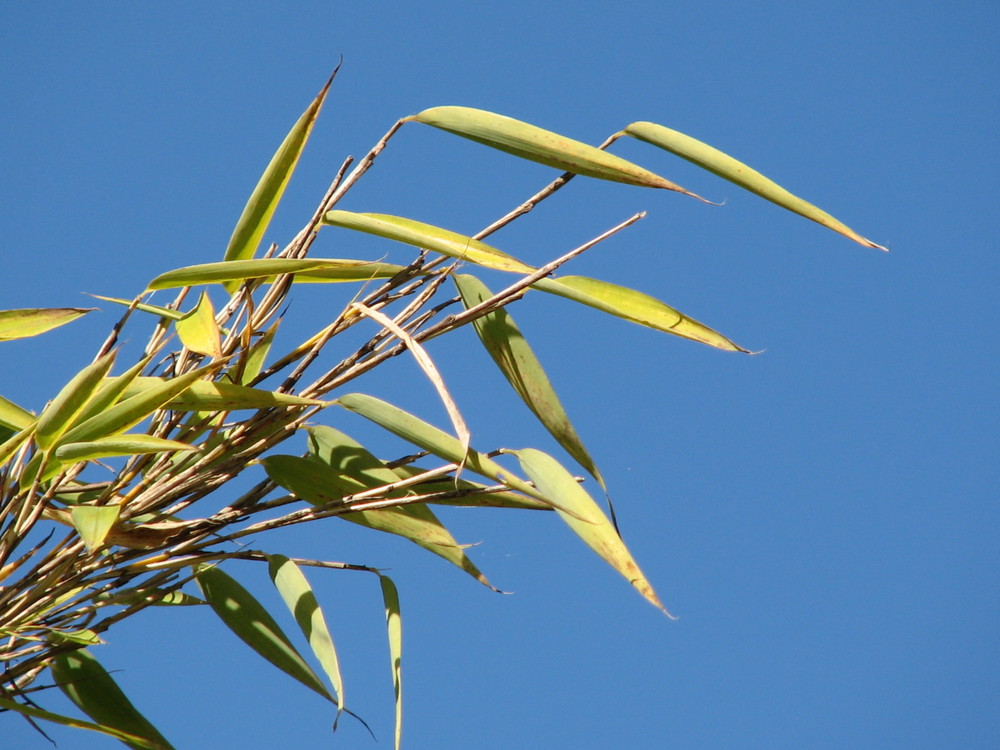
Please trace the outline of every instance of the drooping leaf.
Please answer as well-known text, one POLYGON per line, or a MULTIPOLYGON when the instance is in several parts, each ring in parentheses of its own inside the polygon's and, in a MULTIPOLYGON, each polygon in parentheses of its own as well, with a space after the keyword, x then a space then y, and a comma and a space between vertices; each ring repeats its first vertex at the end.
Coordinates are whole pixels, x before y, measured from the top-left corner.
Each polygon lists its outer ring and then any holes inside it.
POLYGON ((106 726, 77 719, 19 703, 0 696, 0 708, 13 711, 32 718, 40 719, 61 725, 101 733, 120 740, 131 747, 140 748, 144 750, 166 750, 168 746, 106 726))
POLYGON ((222 357, 220 330, 216 322, 214 309, 208 294, 203 291, 195 307, 174 324, 179 338, 186 348, 194 352, 215 358, 222 357))
POLYGON ((338 700, 338 716, 346 708, 344 686, 336 649, 328 628, 324 614, 307 579, 298 566, 289 558, 279 555, 268 555, 269 571, 273 582, 306 638, 319 662, 330 680, 338 700))
MULTIPOLYGON (((474 329, 489 354, 520 397, 548 431, 571 456, 592 475, 606 491, 606 485, 597 467, 569 419, 541 364, 512 318, 505 309, 501 308, 473 321, 474 329)), ((467 309, 491 298, 493 294, 483 282, 471 275, 454 275, 453 279, 467 309)))
POLYGON ((535 269, 491 246, 467 236, 427 224, 402 217, 371 213, 356 213, 340 210, 330 210, 323 216, 324 223, 367 233, 426 249, 493 269, 525 274, 532 273, 535 269))
POLYGON ((401 743, 402 719, 402 690, 401 669, 402 647, 401 614, 398 592, 392 580, 381 574, 379 576, 383 597, 386 619, 388 640, 395 698, 395 719, 394 746, 395 750, 399 750, 401 743))
MULTIPOLYGON (((450 476, 439 479, 432 479, 413 486, 414 490, 422 493, 449 493, 462 492, 460 496, 430 500, 429 503, 452 506, 509 508, 552 511, 553 507, 549 504, 511 490, 495 490, 484 484, 471 481, 463 477, 456 479, 450 476)), ((415 465, 396 466, 393 470, 400 478, 407 479, 427 471, 415 465)))
MULTIPOLYGON (((267 228, 302 153, 337 71, 333 74, 287 135, 272 158, 251 195, 235 227, 224 257, 228 261, 246 260, 253 257, 267 228)), ((231 293, 237 286, 231 283, 226 286, 231 293)))
POLYGON ((62 436, 62 443, 79 442, 87 442, 123 432, 137 424, 181 394, 201 378, 216 369, 216 365, 210 365, 165 381, 136 395, 121 401, 72 428, 62 436))
POLYGON ((172 750, 172 746, 152 724, 135 708, 110 675, 85 648, 72 651, 60 652, 52 660, 50 668, 54 681, 72 702, 99 725, 141 739, 135 740, 120 738, 127 745, 134 748, 152 748, 160 750, 172 750))
POLYGON ((66 462, 92 460, 111 457, 136 455, 172 451, 190 451, 198 449, 194 446, 178 441, 161 438, 145 434, 137 433, 100 438, 87 442, 63 443, 56 449, 55 456, 58 460, 66 462))
POLYGON ((335 703, 335 699, 312 669, 301 656, 270 614, 245 588, 216 566, 202 565, 196 569, 196 580, 205 599, 226 625, 241 639, 268 661, 322 696, 335 703))
POLYGON ((593 550, 623 576, 653 605, 666 612, 655 592, 638 566, 613 525, 597 504, 566 469, 550 456, 534 449, 525 449, 511 452, 518 456, 523 469, 542 492, 559 500, 561 506, 574 510, 573 516, 556 509, 570 528, 593 550))
POLYGON ((638 291, 597 279, 578 276, 564 276, 552 279, 542 279, 531 286, 537 289, 558 295, 642 325, 706 344, 723 350, 749 353, 748 351, 712 329, 668 306, 655 298, 638 291))
POLYGON ((407 119, 427 124, 519 157, 575 174, 634 185, 672 190, 696 197, 693 193, 635 164, 595 147, 508 117, 473 108, 454 106, 442 106, 425 110, 407 119))
POLYGON ((865 246, 883 250, 887 249, 863 237, 826 212, 794 195, 757 171, 712 146, 679 132, 651 122, 636 122, 627 126, 623 133, 671 152, 721 177, 786 209, 829 228, 865 246))
POLYGON ((320 463, 298 456, 274 454, 259 460, 271 480, 304 501, 320 507, 327 507, 333 504, 341 504, 344 496, 361 489, 355 484, 343 482, 340 477, 333 475, 329 468, 320 463))
POLYGON ((99 388, 114 362, 115 352, 111 351, 83 369, 74 377, 69 382, 43 411, 39 417, 35 438, 37 445, 44 450, 50 449, 78 416, 99 388))
POLYGON ((90 505, 73 506, 69 512, 74 526, 90 552, 94 551, 104 544, 108 534, 118 520, 120 512, 120 506, 116 505, 94 506, 90 505))
MULTIPOLYGON (((167 401, 166 407, 177 411, 234 411, 244 409, 260 409, 283 406, 322 406, 324 401, 238 385, 221 381, 196 380, 188 389, 167 401)), ((128 387, 125 392, 125 397, 132 397, 161 386, 167 381, 159 377, 137 377, 128 387)))
POLYGON ((0 341, 5 341, 36 336, 70 322, 95 309, 71 308, 33 308, 27 309, 0 310, 0 341))

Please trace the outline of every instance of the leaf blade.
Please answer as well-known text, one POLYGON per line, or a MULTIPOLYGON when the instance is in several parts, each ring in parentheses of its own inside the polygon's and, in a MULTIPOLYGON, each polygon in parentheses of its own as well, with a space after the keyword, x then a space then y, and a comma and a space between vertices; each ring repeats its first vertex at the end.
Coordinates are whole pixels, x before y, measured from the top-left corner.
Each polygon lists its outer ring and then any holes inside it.
POLYGON ((94 310, 94 308, 29 308, 24 309, 0 310, 0 342, 5 341, 36 336, 71 322, 85 314, 94 310))

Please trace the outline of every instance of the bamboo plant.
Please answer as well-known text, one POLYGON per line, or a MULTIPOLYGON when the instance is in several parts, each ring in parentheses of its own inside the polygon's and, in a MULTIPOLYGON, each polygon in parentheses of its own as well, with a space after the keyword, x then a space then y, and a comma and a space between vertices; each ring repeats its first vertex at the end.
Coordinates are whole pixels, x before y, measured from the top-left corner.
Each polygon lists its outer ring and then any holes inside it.
MULTIPOLYGON (((106 630, 152 605, 207 606, 259 655, 329 701, 337 718, 348 708, 334 641, 304 570, 351 569, 375 576, 383 596, 396 699, 395 747, 401 740, 401 627, 399 599, 393 580, 374 568, 271 554, 265 549, 269 531, 330 518, 404 537, 490 585, 432 509, 441 504, 553 512, 655 607, 667 612, 599 502, 608 486, 507 308, 526 294, 552 294, 652 329, 730 352, 747 352, 725 336, 645 293, 598 279, 561 273, 571 260, 642 218, 637 213, 537 268, 484 241, 580 176, 664 190, 701 200, 696 194, 607 150, 618 138, 631 137, 660 148, 868 247, 882 248, 746 165, 696 139, 653 123, 635 121, 596 147, 498 114, 457 106, 435 107, 398 120, 359 162, 347 158, 300 231, 282 247, 261 248, 270 223, 329 91, 333 75, 284 138, 248 200, 222 259, 163 272, 132 300, 101 298, 124 313, 90 363, 35 412, 0 398, 0 709, 21 715, 42 733, 46 721, 102 732, 134 748, 170 748, 170 742, 131 703, 96 659, 106 630), (468 236, 409 217, 347 211, 338 207, 402 127, 428 126, 555 169, 554 180, 478 233, 468 236), (478 445, 424 344, 469 324, 518 397, 579 467, 567 467, 540 450, 478 445), (395 356, 412 356, 434 387, 450 418, 443 428, 361 390, 367 373, 395 356), (299 344, 281 351, 273 344, 291 287, 306 284, 328 284, 334 313, 299 344), (224 568, 233 559, 260 561, 302 632, 296 639, 224 568), (364 258, 325 258, 313 251, 355 231, 412 247, 412 261, 405 266, 364 258), (338 428, 346 409, 410 444, 407 456, 387 455, 360 444, 338 428), (143 325, 151 331, 140 356, 122 362, 121 331, 143 325), (57 714, 44 708, 46 690, 58 686, 87 719, 57 714), (330 366, 320 355, 351 328, 364 341, 330 366), (480 277, 479 268, 506 273, 505 287, 493 292, 480 277), (296 433, 306 437, 306 453, 281 452, 296 433), (224 492, 244 472, 253 477, 249 490, 224 492), (149 295, 172 289, 173 302, 153 305, 149 295)), ((43 334, 89 312, 69 308, 0 311, 0 341, 43 334)))

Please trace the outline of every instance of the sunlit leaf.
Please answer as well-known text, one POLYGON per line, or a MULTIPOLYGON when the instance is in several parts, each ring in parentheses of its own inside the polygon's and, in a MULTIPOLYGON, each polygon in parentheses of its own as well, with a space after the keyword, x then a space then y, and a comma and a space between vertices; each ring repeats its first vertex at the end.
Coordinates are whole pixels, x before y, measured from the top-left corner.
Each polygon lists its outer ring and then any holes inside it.
POLYGON ((399 750, 401 742, 402 720, 402 688, 401 669, 402 647, 401 614, 398 592, 392 580, 383 575, 379 575, 384 604, 395 698, 395 719, 394 746, 395 750, 399 750))
POLYGON ((455 106, 442 106, 425 110, 407 119, 427 124, 528 160, 535 161, 560 170, 591 177, 640 186, 667 189, 698 197, 678 185, 626 160, 595 147, 508 117, 477 109, 455 106))
POLYGON ((39 417, 35 439, 39 447, 44 450, 51 448, 63 433, 82 411, 98 389, 114 363, 115 353, 111 351, 83 369, 69 382, 43 411, 39 417))
MULTIPOLYGON (((236 225, 224 256, 226 261, 243 260, 253 258, 302 153, 337 70, 333 74, 287 135, 272 158, 251 195, 236 225)), ((226 286, 231 293, 237 286, 231 283, 226 286)))
MULTIPOLYGON (((340 272, 345 273, 357 271, 359 261, 346 261, 331 259, 298 259, 267 258, 225 261, 194 265, 171 270, 156 277, 148 284, 147 289, 154 290, 217 283, 227 283, 255 279, 271 280, 280 275, 315 271, 340 272)), ((369 278, 370 273, 361 278, 369 278)))
POLYGON ((37 420, 34 414, 1 396, 0 397, 0 425, 15 430, 20 430, 25 428, 32 424, 37 420))
POLYGON ((498 270, 527 274, 535 270, 503 252, 470 237, 424 223, 401 217, 374 213, 355 213, 339 210, 330 210, 323 216, 324 223, 367 233, 401 242, 498 270))
POLYGON ((273 582, 306 638, 318 660, 333 685, 338 702, 338 717, 346 706, 343 680, 335 646, 324 616, 311 586, 299 567, 289 558, 278 555, 268 555, 269 571, 273 582))
POLYGON ((653 605, 666 612, 655 592, 638 566, 613 525, 597 504, 566 469, 549 455, 533 449, 524 449, 519 451, 511 451, 517 455, 524 470, 539 489, 548 496, 557 498, 561 506, 572 509, 575 515, 567 514, 556 508, 560 515, 570 528, 593 550, 623 576, 653 605))
MULTIPOLYGON (((179 310, 164 307, 140 302, 134 305, 135 309, 172 320, 178 320, 184 317, 185 313, 179 310)), ((97 299, 129 307, 133 306, 133 300, 103 296, 92 294, 91 296, 97 299)))
POLYGON ((100 726, 142 739, 137 740, 121 738, 126 745, 136 748, 154 748, 162 750, 171 750, 172 746, 148 720, 135 708, 110 675, 85 648, 57 653, 50 664, 50 669, 55 682, 71 701, 100 726))
POLYGON ((74 526, 89 550, 93 551, 103 545, 109 532, 118 520, 120 512, 120 506, 116 505, 94 506, 90 505, 86 506, 82 505, 70 508, 70 515, 74 526))
POLYGON ((76 461, 93 460, 110 457, 136 455, 172 451, 192 451, 198 448, 185 443, 144 434, 137 433, 112 436, 87 442, 62 443, 55 451, 55 457, 62 461, 76 461))
MULTIPOLYGON (((509 508, 552 511, 553 507, 549 504, 510 490, 495 490, 484 484, 471 481, 463 477, 456 479, 450 476, 440 479, 432 479, 413 486, 414 490, 423 493, 449 493, 462 492, 460 496, 436 499, 427 501, 436 505, 443 505, 469 507, 486 507, 509 508)), ((427 470, 411 464, 392 469, 402 478, 410 478, 427 470)))
POLYGON ((312 669, 301 656, 270 614, 246 589, 216 566, 202 565, 197 567, 196 580, 205 599, 224 623, 240 638, 264 658, 283 671, 327 699, 336 702, 332 695, 312 669))
MULTIPOLYGON (((473 321, 474 328, 484 346, 503 374, 523 401, 560 445, 606 489, 604 481, 597 467, 569 419, 541 364, 512 318, 504 309, 500 308, 473 321)), ((471 275, 457 275, 453 277, 466 309, 490 299, 493 295, 483 282, 471 275)))
POLYGON ((712 346, 723 350, 747 353, 748 351, 712 329, 644 293, 608 282, 582 276, 565 276, 551 279, 543 279, 533 284, 534 288, 561 296, 636 323, 712 346))
POLYGON ((0 310, 0 341, 31 337, 41 334, 70 322, 93 310, 93 308, 86 309, 78 308, 34 308, 26 309, 0 310))
POLYGON ((635 122, 626 127, 624 133, 669 151, 784 208, 829 228, 865 246, 885 250, 887 249, 861 236, 826 212, 794 195, 752 168, 711 146, 682 133, 651 122, 635 122))
POLYGON ((214 309, 208 294, 203 291, 195 307, 174 324, 179 338, 186 348, 194 352, 215 358, 222 357, 220 330, 216 322, 214 309))
MULTIPOLYGON (((327 403, 323 401, 218 381, 198 380, 183 392, 171 398, 166 404, 167 408, 180 411, 234 411, 244 409, 261 409, 284 406, 319 406, 327 403)), ((154 388, 160 387, 168 381, 158 377, 137 377, 126 390, 125 397, 131 397, 145 393, 154 388)))

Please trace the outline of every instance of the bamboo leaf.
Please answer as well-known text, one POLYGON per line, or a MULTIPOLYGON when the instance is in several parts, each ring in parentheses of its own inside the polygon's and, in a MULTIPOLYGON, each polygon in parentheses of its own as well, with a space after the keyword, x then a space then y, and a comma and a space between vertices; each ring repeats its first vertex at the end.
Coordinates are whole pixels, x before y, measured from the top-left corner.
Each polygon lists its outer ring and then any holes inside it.
POLYGON ((19 703, 0 697, 0 708, 13 711, 32 718, 40 719, 65 726, 97 732, 113 737, 132 747, 141 748, 145 750, 165 750, 168 746, 145 739, 110 727, 73 718, 19 703))
POLYGON ((0 444, 0 468, 2 468, 15 454, 21 447, 34 433, 35 425, 32 423, 0 444))
POLYGON ((85 314, 94 310, 94 308, 32 308, 26 309, 0 310, 0 341, 4 341, 35 336, 71 322, 85 314))
POLYGON ((87 442, 126 431, 143 420, 178 396, 207 374, 216 369, 216 365, 210 365, 165 381, 134 396, 123 400, 72 428, 62 436, 62 443, 87 442))
POLYGON ((0 397, 0 426, 8 427, 14 430, 21 430, 36 422, 36 415, 1 396, 0 397))
MULTIPOLYGON (((500 308, 475 320, 473 325, 482 343, 500 370, 517 393, 542 424, 567 452, 596 479, 603 489, 607 490, 604 480, 569 419, 541 364, 512 318, 504 309, 500 308)), ((452 276, 466 309, 492 298, 493 294, 483 282, 471 275, 452 276)))
MULTIPOLYGON (((427 502, 439 505, 471 507, 489 507, 552 511, 553 507, 549 504, 510 490, 496 490, 484 484, 461 478, 448 477, 443 479, 425 481, 412 487, 420 493, 453 493, 457 491, 466 493, 456 497, 436 499, 427 502)), ((413 465, 394 467, 393 471, 402 479, 410 478, 418 474, 425 473, 426 469, 413 465)))
POLYGON ((94 506, 73 506, 69 512, 74 526, 90 552, 92 552, 103 545, 109 533, 118 520, 121 506, 116 505, 94 506))
POLYGON ((299 567, 287 557, 276 555, 268 555, 269 571, 273 582, 306 638, 318 660, 333 685, 338 702, 337 718, 346 708, 344 686, 335 645, 327 627, 326 620, 311 586, 299 567))
POLYGON ((368 279, 375 271, 368 262, 327 259, 297 259, 267 258, 226 261, 194 265, 171 270, 156 277, 148 284, 147 290, 155 290, 218 283, 230 284, 251 279, 273 280, 279 275, 312 272, 325 272, 330 275, 343 274, 346 280, 368 279), (362 271, 358 270, 361 265, 365 267, 362 271))
POLYGON ((324 223, 367 233, 401 242, 494 269, 529 275, 535 269, 491 246, 467 236, 427 224, 402 217, 372 213, 356 213, 339 210, 330 210, 323 216, 324 223))
POLYGON ((172 451, 195 451, 197 447, 178 441, 165 439, 145 434, 126 434, 96 439, 92 441, 61 444, 55 451, 56 460, 68 462, 92 460, 111 457, 136 455, 172 451))
MULTIPOLYGON (((245 206, 232 235, 224 257, 228 261, 245 260, 253 257, 267 228, 302 153, 337 71, 333 74, 287 135, 272 158, 245 206)), ((229 282, 226 288, 231 292, 236 288, 236 284, 229 282)))
POLYGON ((215 318, 215 312, 210 299, 206 293, 202 292, 198 302, 194 308, 174 324, 179 338, 186 348, 194 352, 214 358, 218 358, 222 356, 220 331, 215 318))
MULTIPOLYGON (((218 381, 197 380, 185 391, 173 397, 167 402, 166 407, 177 411, 234 411, 244 409, 261 409, 285 406, 323 406, 326 402, 318 400, 218 381)), ((137 377, 126 390, 125 397, 133 397, 145 393, 170 381, 157 377, 137 377)))
POLYGON ((312 669, 304 660, 272 617, 246 589, 216 566, 202 565, 196 568, 196 580, 205 599, 224 623, 243 641, 269 662, 332 702, 336 701, 312 669))
POLYGON ((698 196, 668 180, 626 160, 595 147, 508 117, 485 111, 466 107, 443 106, 425 110, 407 119, 424 123, 519 157, 575 174, 634 185, 677 191, 703 200, 698 196))
POLYGON ((38 446, 43 450, 47 450, 53 446, 59 438, 78 416, 99 388, 114 362, 116 352, 112 351, 90 364, 74 377, 69 382, 43 411, 39 418, 35 439, 38 446))
POLYGON ((575 515, 569 515, 557 509, 564 521, 586 544, 623 576, 653 605, 667 612, 612 524, 596 503, 572 476, 551 456, 533 449, 510 451, 518 456, 523 469, 539 489, 547 495, 558 499, 561 506, 572 509, 575 515))
POLYGON ((624 133, 673 153, 749 191, 786 209, 829 228, 865 246, 883 250, 888 249, 863 237, 826 212, 791 193, 757 171, 712 146, 679 132, 651 122, 635 122, 626 127, 624 133))
POLYGON ((75 421, 78 425, 103 412, 120 401, 126 391, 150 361, 148 357, 141 360, 121 375, 106 379, 94 395, 88 402, 75 421))
POLYGON ((343 497, 361 489, 355 484, 346 482, 321 463, 297 456, 277 454, 264 457, 260 461, 270 479, 302 500, 316 506, 325 507, 342 502, 343 497))
POLYGON ((401 742, 402 720, 402 688, 401 669, 402 647, 401 615, 398 592, 392 580, 381 574, 379 576, 383 597, 385 612, 395 699, 395 719, 394 746, 395 750, 399 750, 401 742))
POLYGON ((49 666, 55 682, 60 688, 81 710, 102 727, 142 739, 136 741, 119 737, 126 745, 136 748, 154 748, 162 750, 171 750, 172 746, 148 720, 135 708, 110 675, 86 649, 58 653, 49 666))
POLYGON ((566 276, 553 279, 543 279, 533 284, 534 288, 561 296, 635 323, 709 345, 722 350, 749 353, 748 351, 712 329, 674 309, 653 297, 629 288, 592 278, 577 276, 566 276))
MULTIPOLYGON (((175 321, 183 318, 185 314, 182 311, 155 305, 144 303, 136 303, 135 309, 175 321)), ((90 295, 97 299, 129 307, 133 306, 133 300, 95 295, 90 295)))

